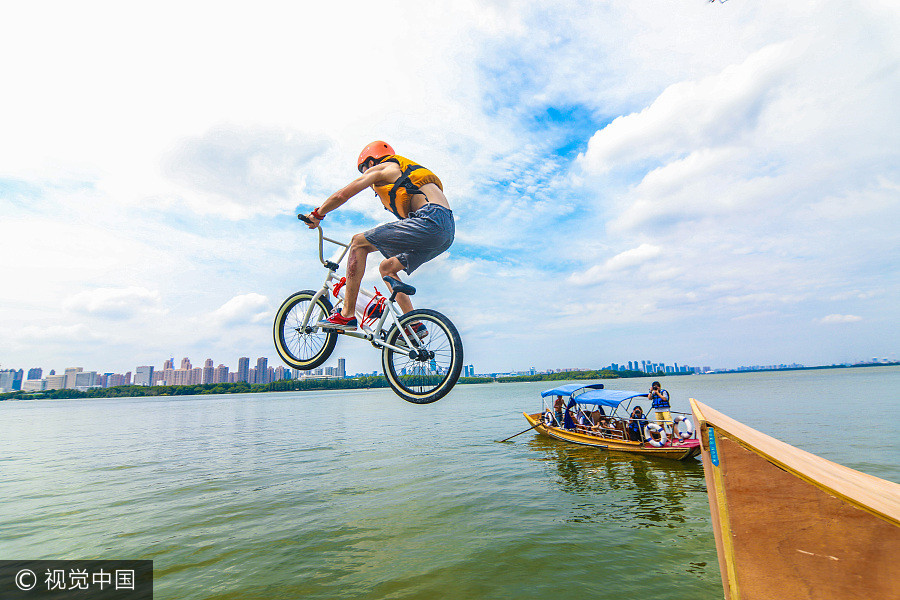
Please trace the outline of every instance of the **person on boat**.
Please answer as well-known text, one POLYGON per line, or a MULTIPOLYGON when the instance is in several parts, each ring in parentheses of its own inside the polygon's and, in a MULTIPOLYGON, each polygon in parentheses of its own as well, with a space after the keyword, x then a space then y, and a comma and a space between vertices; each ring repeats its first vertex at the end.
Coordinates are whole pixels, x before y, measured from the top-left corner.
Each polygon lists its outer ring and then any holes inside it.
MULTIPOLYGON (((343 305, 340 312, 335 312, 316 326, 339 331, 352 331, 358 327, 355 311, 356 302, 368 254, 378 251, 385 257, 379 266, 380 275, 398 279, 398 273, 402 270, 411 275, 422 264, 441 254, 449 248, 455 238, 455 223, 440 180, 433 172, 407 158, 397 155, 390 145, 382 141, 376 141, 367 145, 358 156, 357 167, 362 175, 331 195, 308 215, 310 228, 314 229, 331 212, 365 189, 371 187, 386 209, 398 219, 353 236, 349 247, 343 305)), ((408 295, 400 293, 395 299, 405 314, 414 308, 408 295)), ((420 338, 428 334, 425 326, 417 322, 410 327, 420 338)))
POLYGON ((660 382, 654 381, 648 394, 648 398, 651 402, 652 408, 655 412, 656 418, 661 427, 666 427, 673 430, 673 444, 676 437, 677 439, 677 433, 674 429, 670 410, 669 393, 665 390, 661 388, 660 382))
POLYGON ((640 406, 636 406, 631 413, 627 429, 630 441, 643 441, 643 432, 648 423, 648 422, 640 406))
POLYGON ((570 408, 566 408, 563 421, 563 425, 564 429, 569 430, 576 430, 576 426, 575 419, 570 408))
POLYGON ((582 409, 578 409, 577 414, 577 431, 584 433, 588 433, 592 431, 593 427, 593 423, 589 414, 582 409))
POLYGON ((609 419, 606 415, 603 407, 598 405, 596 409, 591 414, 591 419, 592 423, 591 430, 600 435, 606 435, 606 430, 610 428, 610 424, 609 419))
POLYGON ((562 395, 557 395, 554 404, 554 408, 556 420, 556 426, 562 426, 563 422, 563 412, 565 405, 562 395))

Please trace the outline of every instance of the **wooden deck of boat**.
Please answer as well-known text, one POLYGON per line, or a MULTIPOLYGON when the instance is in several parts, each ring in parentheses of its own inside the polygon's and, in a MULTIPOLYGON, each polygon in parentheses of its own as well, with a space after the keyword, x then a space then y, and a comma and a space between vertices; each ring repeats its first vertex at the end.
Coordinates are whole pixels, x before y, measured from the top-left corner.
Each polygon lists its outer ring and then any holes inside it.
POLYGON ((752 600, 779 597, 794 600, 900 598, 897 561, 900 556, 900 485, 839 465, 767 436, 692 399, 691 406, 698 425, 705 474, 724 590, 728 600, 752 600))

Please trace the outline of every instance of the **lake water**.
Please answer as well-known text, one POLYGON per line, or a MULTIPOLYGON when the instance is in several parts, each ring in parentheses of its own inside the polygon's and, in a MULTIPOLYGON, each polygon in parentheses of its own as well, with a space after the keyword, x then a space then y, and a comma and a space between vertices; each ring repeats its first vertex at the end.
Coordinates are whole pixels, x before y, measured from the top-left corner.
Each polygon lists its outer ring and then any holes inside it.
MULTIPOLYGON (((156 598, 227 599, 324 598, 468 599, 473 598, 722 598, 722 591, 701 464, 631 457, 563 444, 529 432, 501 445, 494 442, 528 427, 520 412, 540 409, 539 393, 551 383, 461 385, 437 404, 418 406, 402 402, 388 390, 15 402, 0 402, 0 559, 153 559, 156 598)), ((676 410, 688 411, 691 396, 750 426, 833 461, 900 483, 897 409, 900 405, 900 368, 886 367, 664 378, 676 410)), ((651 380, 606 380, 607 388, 646 390, 651 380)))

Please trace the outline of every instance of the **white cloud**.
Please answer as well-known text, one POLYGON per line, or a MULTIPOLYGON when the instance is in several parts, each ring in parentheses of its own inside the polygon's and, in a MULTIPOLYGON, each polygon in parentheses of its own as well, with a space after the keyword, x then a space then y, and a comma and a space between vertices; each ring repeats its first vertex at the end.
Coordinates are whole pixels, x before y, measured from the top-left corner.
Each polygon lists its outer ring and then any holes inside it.
POLYGON ((574 274, 569 277, 569 282, 574 284, 585 285, 596 283, 614 276, 619 272, 629 269, 634 269, 655 259, 662 254, 662 248, 652 244, 644 243, 639 246, 619 253, 599 265, 594 265, 582 274, 574 274))
POLYGON ((160 307, 161 299, 159 292, 142 287, 133 286, 125 288, 98 288, 78 293, 66 300, 63 305, 65 309, 108 319, 125 319, 138 314, 164 314, 160 307))
POLYGON ((305 192, 304 174, 310 172, 312 162, 321 156, 327 148, 327 142, 321 137, 305 135, 287 130, 269 128, 255 129, 218 127, 199 136, 182 141, 164 160, 164 172, 180 185, 181 193, 175 192, 196 212, 202 214, 215 214, 230 218, 245 218, 261 214, 277 214, 291 211, 296 203, 296 196, 305 192))
POLYGON ((731 144, 753 130, 769 96, 780 86, 796 54, 787 43, 770 45, 754 53, 741 64, 727 67, 716 75, 697 81, 684 81, 668 86, 650 106, 638 113, 619 117, 592 137, 585 153, 577 159, 588 173, 603 173, 611 169, 622 168, 639 161, 684 156, 688 149, 721 144, 731 144))
POLYGON ((235 296, 210 314, 212 321, 223 326, 256 323, 269 319, 272 315, 271 308, 267 297, 257 293, 249 293, 235 296))
POLYGON ((831 314, 819 319, 819 322, 823 324, 855 323, 863 320, 862 317, 854 315, 831 314))
POLYGON ((92 342, 102 339, 102 337, 90 329, 86 324, 80 323, 68 325, 56 325, 45 327, 31 325, 21 328, 19 339, 23 342, 37 342, 57 344, 92 342))

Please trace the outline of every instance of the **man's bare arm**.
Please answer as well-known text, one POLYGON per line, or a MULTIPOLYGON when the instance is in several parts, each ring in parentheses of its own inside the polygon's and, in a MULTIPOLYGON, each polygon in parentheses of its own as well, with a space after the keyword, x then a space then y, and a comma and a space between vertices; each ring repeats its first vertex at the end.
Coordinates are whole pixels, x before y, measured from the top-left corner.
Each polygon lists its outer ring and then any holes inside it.
POLYGON ((322 205, 308 216, 315 222, 309 226, 313 229, 325 215, 344 204, 351 198, 368 187, 374 185, 383 185, 395 181, 402 173, 398 165, 392 162, 379 164, 367 169, 365 173, 328 197, 322 205))

